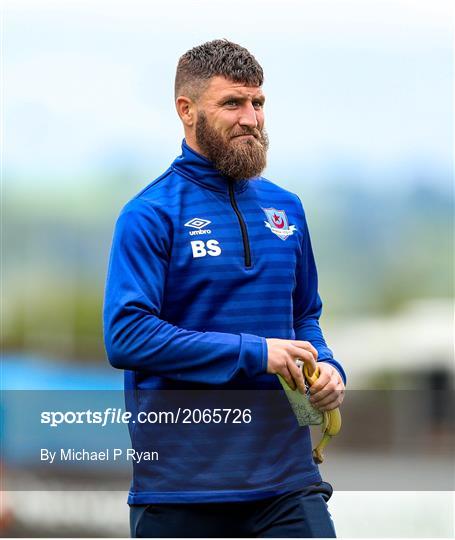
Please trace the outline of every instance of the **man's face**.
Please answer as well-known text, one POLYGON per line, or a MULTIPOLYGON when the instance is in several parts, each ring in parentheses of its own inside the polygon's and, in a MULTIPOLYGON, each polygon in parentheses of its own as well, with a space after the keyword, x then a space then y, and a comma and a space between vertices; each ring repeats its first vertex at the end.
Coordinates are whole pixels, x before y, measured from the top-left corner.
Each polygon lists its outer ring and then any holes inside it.
POLYGON ((268 147, 268 138, 264 126, 264 116, 263 107, 265 98, 260 87, 246 86, 242 83, 236 83, 223 77, 217 76, 211 79, 207 88, 200 97, 197 103, 197 117, 195 133, 197 143, 203 154, 214 163, 215 168, 227 176, 237 180, 250 178, 258 176, 264 169, 266 165, 266 155, 268 147))

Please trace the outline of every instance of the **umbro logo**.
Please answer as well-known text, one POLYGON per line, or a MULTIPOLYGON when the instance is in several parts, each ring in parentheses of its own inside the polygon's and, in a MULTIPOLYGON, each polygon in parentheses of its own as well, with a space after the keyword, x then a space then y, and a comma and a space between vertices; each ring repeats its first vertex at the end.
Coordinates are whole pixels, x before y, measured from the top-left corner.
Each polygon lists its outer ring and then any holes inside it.
MULTIPOLYGON (((221 253, 221 249, 217 240, 211 239, 207 241, 197 240, 191 241, 191 246, 194 259, 195 258, 205 257, 206 255, 215 256, 219 256, 221 253)), ((202 229, 212 222, 209 220, 198 218, 193 218, 183 225, 197 230, 194 230, 189 231, 189 235, 203 235, 212 233, 211 229, 202 229)))
POLYGON ((191 236, 198 235, 211 234, 212 231, 209 229, 202 229, 211 223, 211 221, 205 219, 199 218, 193 218, 183 225, 197 230, 188 231, 191 236))
POLYGON ((190 220, 183 226, 191 227, 197 229, 201 229, 211 223, 211 221, 199 218, 194 218, 190 220))

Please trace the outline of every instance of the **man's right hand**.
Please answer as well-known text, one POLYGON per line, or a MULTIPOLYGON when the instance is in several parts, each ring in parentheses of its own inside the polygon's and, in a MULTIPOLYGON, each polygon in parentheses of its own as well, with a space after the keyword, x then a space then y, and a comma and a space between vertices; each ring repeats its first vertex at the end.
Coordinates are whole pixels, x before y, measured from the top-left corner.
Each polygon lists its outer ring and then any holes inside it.
POLYGON ((316 363, 318 354, 316 349, 307 341, 277 339, 271 338, 267 338, 268 356, 267 369, 267 373, 278 374, 282 376, 292 390, 298 389, 301 393, 305 393, 305 384, 302 369, 297 366, 295 362, 298 358, 309 365, 311 374, 316 368, 316 363))

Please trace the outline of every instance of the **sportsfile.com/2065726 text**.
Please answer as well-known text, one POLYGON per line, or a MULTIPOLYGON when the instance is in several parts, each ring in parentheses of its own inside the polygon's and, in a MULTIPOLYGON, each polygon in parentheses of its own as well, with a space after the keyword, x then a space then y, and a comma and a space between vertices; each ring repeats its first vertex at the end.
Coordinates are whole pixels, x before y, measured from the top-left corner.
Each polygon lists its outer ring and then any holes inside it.
POLYGON ((174 410, 164 411, 141 411, 135 415, 128 411, 124 411, 120 408, 107 408, 102 411, 93 411, 89 409, 84 411, 41 411, 41 424, 46 424, 53 428, 61 425, 80 424, 97 424, 101 427, 114 424, 127 424, 131 423, 148 424, 239 424, 249 424, 252 420, 252 410, 247 408, 208 408, 204 409, 179 407, 174 410))

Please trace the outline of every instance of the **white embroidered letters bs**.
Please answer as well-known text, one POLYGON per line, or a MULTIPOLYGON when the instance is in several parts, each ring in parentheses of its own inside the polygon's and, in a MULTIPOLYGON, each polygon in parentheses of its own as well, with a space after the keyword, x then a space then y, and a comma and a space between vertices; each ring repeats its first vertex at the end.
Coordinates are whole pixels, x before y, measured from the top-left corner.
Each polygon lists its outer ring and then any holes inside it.
POLYGON ((197 258, 204 257, 207 255, 212 256, 219 256, 221 253, 221 249, 217 240, 210 239, 206 242, 199 240, 191 241, 191 245, 193 254, 193 258, 197 258))

